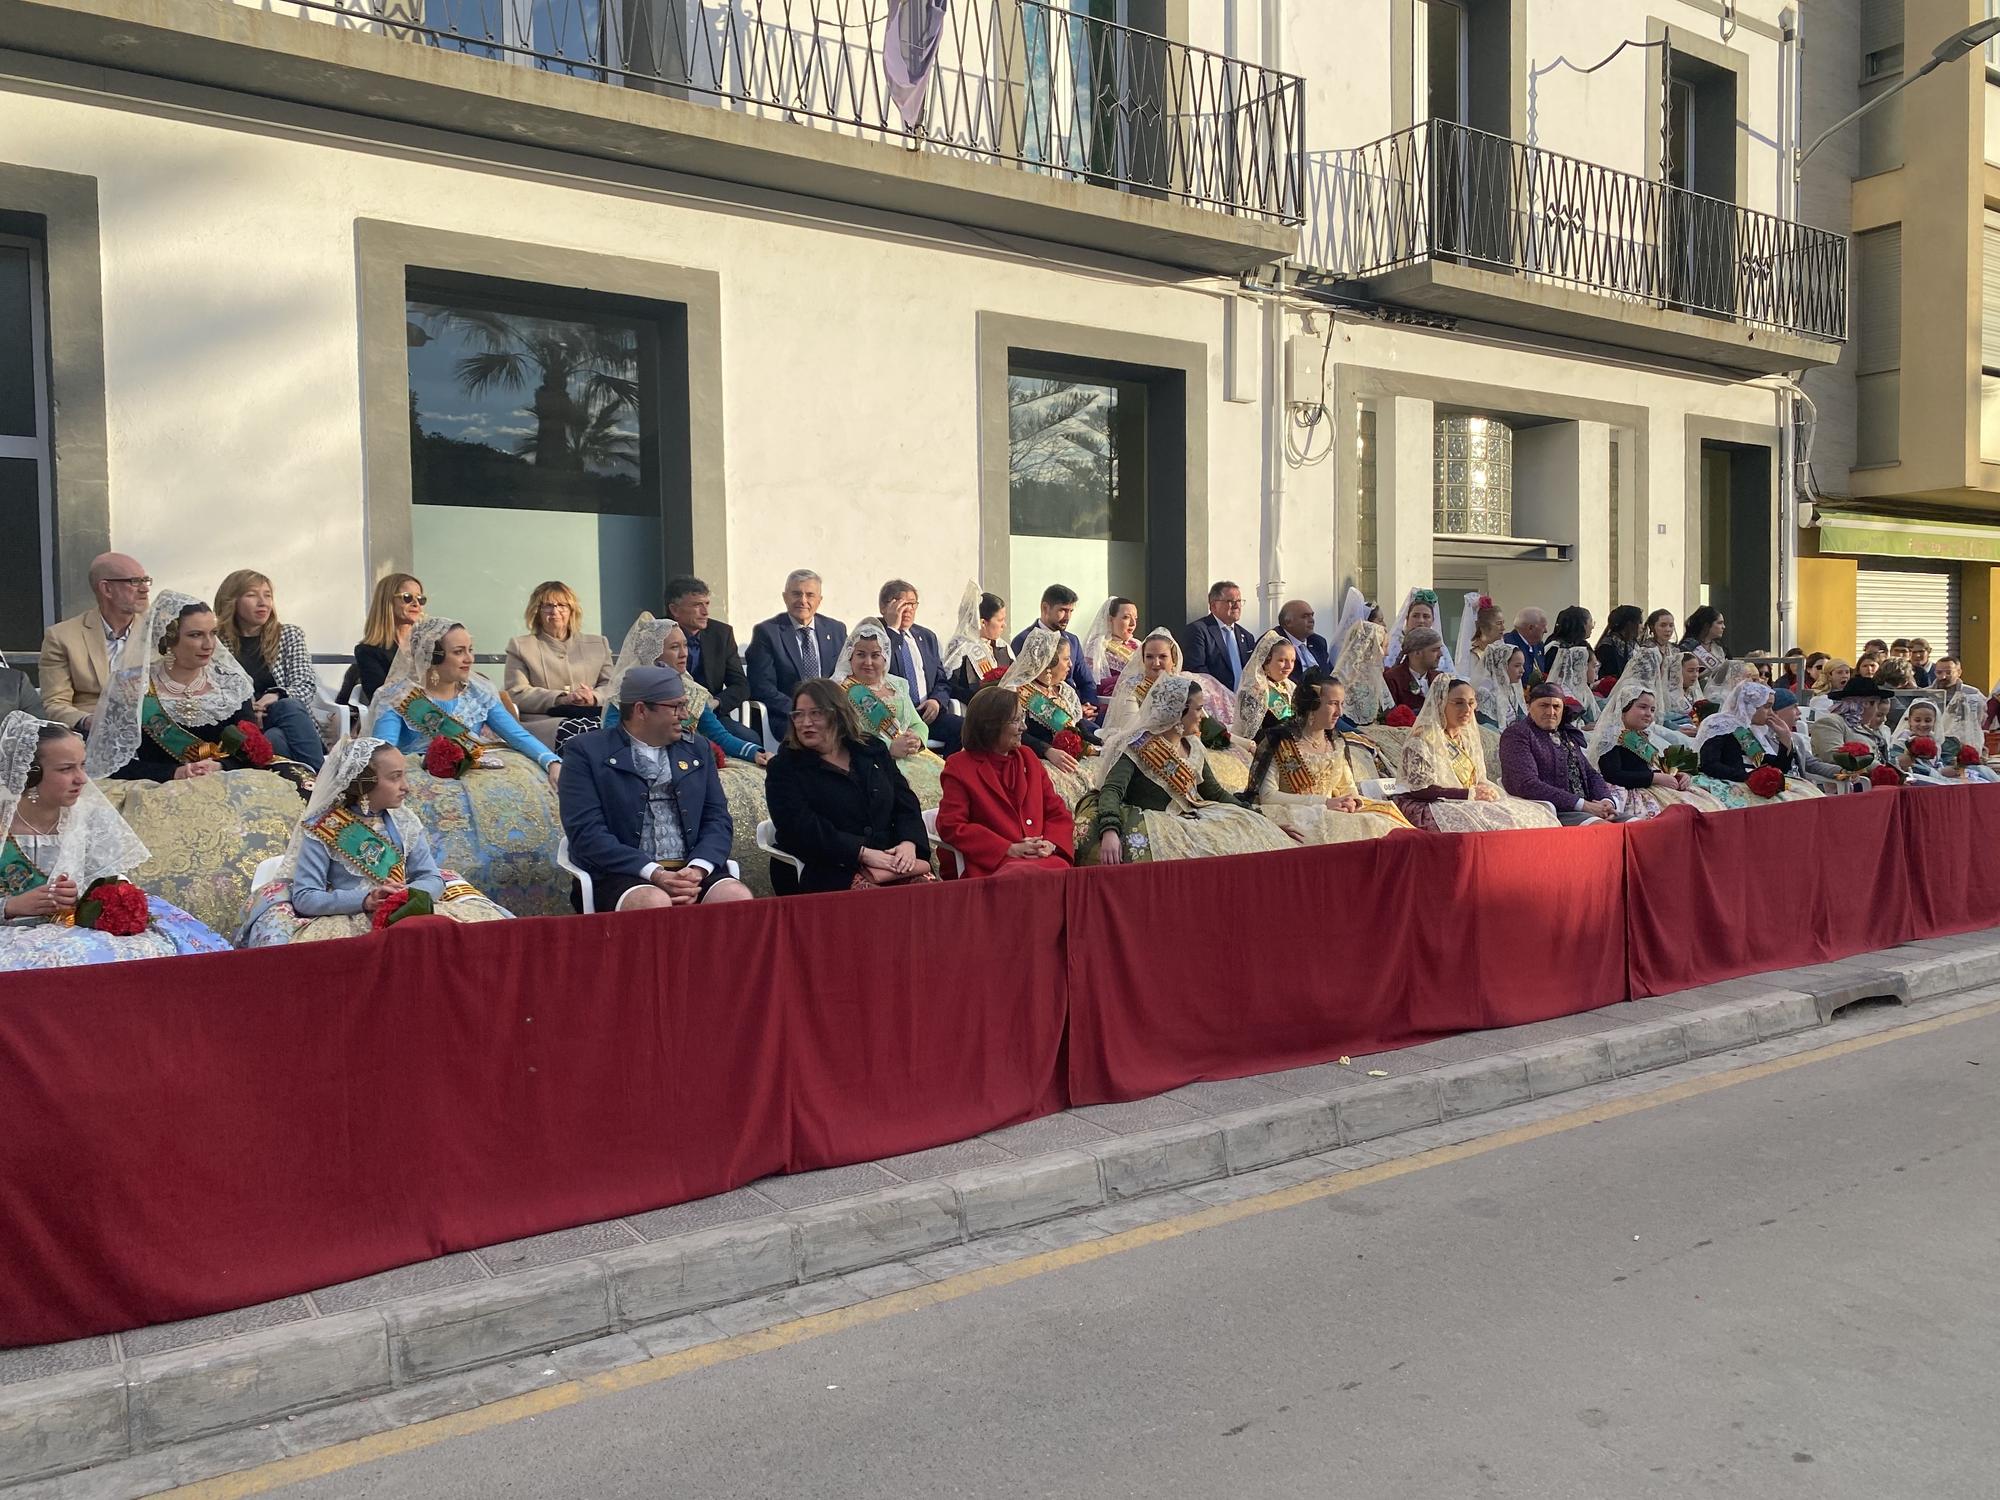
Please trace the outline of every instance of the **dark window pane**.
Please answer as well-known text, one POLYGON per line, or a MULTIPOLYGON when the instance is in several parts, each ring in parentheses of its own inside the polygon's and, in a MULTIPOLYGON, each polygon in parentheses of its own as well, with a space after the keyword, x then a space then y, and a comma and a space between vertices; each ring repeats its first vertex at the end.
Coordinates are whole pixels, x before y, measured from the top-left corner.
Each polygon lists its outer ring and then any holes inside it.
POLYGON ((0 650, 32 650, 43 632, 42 523, 36 462, 24 459, 0 459, 0 535, 10 543, 0 549, 0 650))
POLYGON ((33 298, 37 295, 27 249, 17 245, 0 245, 0 436, 34 437, 38 434, 32 318, 33 298))
POLYGON ((1146 386, 1109 378, 1089 379, 1052 371, 1016 368, 1009 375, 1010 471, 1010 569, 1015 590, 1028 599, 1049 583, 1064 582, 1084 595, 1086 611, 1109 591, 1136 599, 1144 612, 1144 569, 1147 534, 1146 437, 1146 386))
POLYGON ((481 652, 498 652, 521 625, 526 593, 540 579, 561 579, 577 590, 585 608, 580 628, 617 639, 640 609, 657 608, 663 568, 661 489, 653 440, 659 346, 657 324, 589 309, 445 292, 425 296, 414 286, 407 309, 413 478, 413 569, 423 578, 434 604, 465 619, 481 652))

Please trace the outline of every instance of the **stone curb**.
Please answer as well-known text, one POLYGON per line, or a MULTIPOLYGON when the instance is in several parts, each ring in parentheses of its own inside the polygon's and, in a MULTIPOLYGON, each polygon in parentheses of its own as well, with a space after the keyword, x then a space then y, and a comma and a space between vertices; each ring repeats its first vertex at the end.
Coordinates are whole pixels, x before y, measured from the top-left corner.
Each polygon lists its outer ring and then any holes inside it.
MULTIPOLYGON (((1887 997, 1909 1004, 2000 981, 2000 942, 1988 947, 1888 960, 1879 954, 1782 974, 1786 983, 1678 1015, 1356 1086, 1331 1097, 1304 1097, 869 1194, 333 1316, 0 1389, 0 1486, 48 1477, 632 1330, 1154 1194, 1189 1188, 1817 1028, 1856 1000, 1887 997)), ((1715 987, 1746 991, 1772 974, 1715 987)))

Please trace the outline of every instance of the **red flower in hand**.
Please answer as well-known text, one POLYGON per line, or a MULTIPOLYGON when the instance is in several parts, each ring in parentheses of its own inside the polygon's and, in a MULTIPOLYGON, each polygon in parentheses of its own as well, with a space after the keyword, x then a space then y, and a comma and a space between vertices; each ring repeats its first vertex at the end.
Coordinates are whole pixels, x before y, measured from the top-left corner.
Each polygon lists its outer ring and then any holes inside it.
POLYGON ((718 771, 727 766, 728 758, 724 749, 718 742, 708 741, 718 771))
POLYGON ((409 903, 412 893, 410 889, 406 888, 386 896, 376 908, 372 919, 371 930, 378 931, 385 930, 390 924, 396 913, 409 903))
POLYGON ((1597 680, 1592 689, 1594 696, 1601 698, 1608 698, 1616 686, 1617 677, 1606 675, 1597 680))
POLYGON ((1397 705, 1383 716, 1382 722, 1385 726, 1403 728, 1413 726, 1416 720, 1416 714, 1406 705, 1397 705))
POLYGON ((242 740, 240 754, 254 767, 267 767, 274 761, 275 753, 271 743, 262 731, 253 721, 246 719, 238 722, 235 727, 242 740))
POLYGON ((1893 767, 1879 764, 1872 767, 1868 773, 1871 784, 1878 787, 1896 786, 1901 784, 1902 777, 1893 767))
POLYGON ((1007 668, 997 666, 985 672, 981 677, 982 684, 997 684, 1004 678, 1007 668))
POLYGON ((1931 736, 1915 736, 1908 743, 1908 751, 1914 758, 1922 760, 1933 760, 1937 758, 1939 751, 1938 743, 1931 736))
POLYGON ((150 921, 149 901, 143 890, 123 880, 107 878, 94 883, 75 909, 76 925, 100 931, 108 935, 129 936, 144 932, 150 921))
POLYGON ((1964 744, 1959 748, 1956 758, 1956 763, 1962 767, 1971 767, 1982 763, 1983 757, 1979 748, 1970 744, 1964 744))
POLYGON ((1086 755, 1088 747, 1080 734, 1072 729, 1066 729, 1059 732, 1053 737, 1052 744, 1054 749, 1061 751, 1075 759, 1081 759, 1086 755))
POLYGON ((424 770, 433 777, 444 779, 453 779, 462 775, 468 759, 463 748, 447 737, 439 736, 432 739, 425 752, 423 759, 424 770))
POLYGON ((1857 759, 1872 755, 1870 747, 1863 742, 1849 740, 1838 747, 1838 753, 1847 756, 1857 759))
POLYGON ((1778 795, 1785 790, 1785 776, 1778 768, 1770 766, 1761 766, 1751 772, 1747 780, 1747 787, 1752 795, 1767 799, 1778 795))

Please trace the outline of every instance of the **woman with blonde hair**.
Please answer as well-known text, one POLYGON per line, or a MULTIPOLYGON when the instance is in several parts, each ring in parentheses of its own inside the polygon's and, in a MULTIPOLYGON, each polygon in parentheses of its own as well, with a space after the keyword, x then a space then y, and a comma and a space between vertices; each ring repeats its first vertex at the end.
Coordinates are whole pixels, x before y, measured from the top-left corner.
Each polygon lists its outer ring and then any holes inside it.
POLYGON ((527 633, 510 639, 506 652, 503 684, 527 730, 544 744, 558 745, 560 729, 573 720, 583 729, 595 728, 602 714, 613 662, 606 636, 581 633, 582 607, 572 588, 557 579, 541 583, 532 591, 524 615, 527 633))
POLYGON ((363 637, 354 647, 354 663, 340 689, 338 700, 345 703, 358 687, 360 703, 370 703, 391 671, 397 652, 407 644, 412 626, 424 618, 427 601, 421 581, 412 574, 400 572, 387 575, 376 584, 369 607, 363 637))
POLYGON ((306 640, 299 626, 282 624, 276 615, 273 586, 269 577, 252 569, 239 569, 226 576, 216 591, 214 609, 219 637, 251 679, 258 718, 278 752, 317 771, 324 762, 325 746, 311 711, 320 691, 306 640))

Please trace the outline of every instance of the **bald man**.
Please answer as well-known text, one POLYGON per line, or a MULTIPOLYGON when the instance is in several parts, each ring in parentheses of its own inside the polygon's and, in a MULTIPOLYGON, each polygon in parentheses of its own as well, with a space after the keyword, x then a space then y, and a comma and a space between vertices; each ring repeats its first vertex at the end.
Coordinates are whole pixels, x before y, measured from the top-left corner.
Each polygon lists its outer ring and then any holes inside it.
POLYGON ((91 561, 88 576, 96 603, 92 608, 48 628, 40 649, 40 688, 45 716, 88 735, 94 709, 125 654, 129 636, 148 611, 152 581, 135 557, 108 551, 91 561))
POLYGON ((1331 672, 1333 664, 1325 637, 1314 633, 1316 618, 1312 606, 1305 600, 1290 600, 1281 607, 1278 618, 1279 628, 1294 647, 1297 658, 1292 680, 1301 682, 1309 671, 1317 670, 1331 672))

